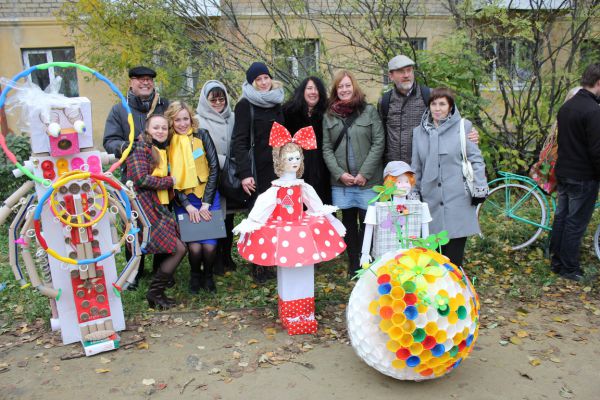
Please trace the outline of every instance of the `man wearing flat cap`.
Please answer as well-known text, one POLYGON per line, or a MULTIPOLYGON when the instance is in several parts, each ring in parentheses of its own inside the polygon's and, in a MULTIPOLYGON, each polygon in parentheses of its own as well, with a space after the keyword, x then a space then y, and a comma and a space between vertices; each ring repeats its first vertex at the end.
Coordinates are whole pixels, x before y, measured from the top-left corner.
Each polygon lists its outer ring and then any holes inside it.
MULTIPOLYGON (((129 70, 129 89, 127 95, 127 101, 132 113, 136 138, 144 129, 147 116, 154 114, 164 114, 169 104, 168 100, 161 98, 155 89, 154 80, 156 73, 153 69, 143 66, 137 66, 129 70)), ((107 152, 120 158, 124 150, 128 146, 130 129, 127 117, 127 112, 120 102, 112 107, 106 120, 103 141, 103 146, 107 152)), ((134 284, 130 285, 128 290, 136 290, 140 278, 144 272, 145 267, 145 256, 142 254, 134 284)), ((130 259, 131 253, 128 247, 126 247, 126 260, 130 259)), ((123 163, 122 170, 123 176, 127 175, 123 163)), ((154 262, 157 266, 159 260, 155 255, 154 262)))
MULTIPOLYGON (((169 100, 161 98, 155 89, 154 80, 156 73, 153 69, 143 66, 137 66, 129 70, 129 89, 127 95, 128 104, 132 112, 136 138, 143 130, 147 116, 154 114, 164 114, 169 104, 169 100)), ((114 154, 117 158, 121 157, 123 150, 129 145, 128 138, 130 129, 127 119, 127 112, 120 103, 113 106, 106 120, 103 141, 103 146, 108 153, 114 154)))
MULTIPOLYGON (((415 79, 415 61, 404 55, 397 55, 388 62, 388 76, 395 86, 390 90, 385 92, 378 102, 378 108, 386 136, 386 145, 384 157, 386 163, 393 161, 403 161, 410 164, 412 155, 412 139, 413 129, 421 123, 422 116, 428 107, 430 88, 424 85, 418 84, 415 79)), ((468 139, 478 144, 478 134, 476 130, 472 130, 468 135, 468 139)))

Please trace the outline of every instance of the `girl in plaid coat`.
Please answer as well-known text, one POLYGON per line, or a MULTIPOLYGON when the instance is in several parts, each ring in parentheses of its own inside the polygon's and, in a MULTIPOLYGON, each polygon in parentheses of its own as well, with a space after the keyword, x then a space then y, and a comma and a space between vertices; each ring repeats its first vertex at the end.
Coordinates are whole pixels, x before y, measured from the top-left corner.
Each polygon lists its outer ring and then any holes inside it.
POLYGON ((167 207, 169 200, 169 191, 173 186, 176 180, 168 175, 168 167, 166 149, 169 142, 168 122, 166 118, 160 115, 153 115, 146 120, 144 133, 139 136, 134 145, 133 150, 126 160, 127 172, 127 178, 133 182, 135 191, 151 226, 150 239, 145 249, 145 253, 161 254, 159 267, 152 281, 146 297, 151 307, 170 308, 175 305, 175 301, 167 297, 164 292, 171 279, 174 272, 186 252, 186 248, 179 238, 177 225, 172 214, 167 207))

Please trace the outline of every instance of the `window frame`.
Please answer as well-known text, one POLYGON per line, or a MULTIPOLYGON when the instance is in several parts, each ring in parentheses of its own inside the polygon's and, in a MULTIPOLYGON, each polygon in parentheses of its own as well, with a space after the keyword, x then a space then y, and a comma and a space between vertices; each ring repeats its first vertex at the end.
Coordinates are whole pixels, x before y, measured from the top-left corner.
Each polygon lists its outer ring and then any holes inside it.
MULTIPOLYGON (((75 46, 56 46, 58 47, 36 48, 21 48, 21 56, 24 67, 28 69, 32 67, 30 63, 29 56, 31 54, 46 54, 46 63, 50 63, 54 62, 53 51, 58 50, 72 50, 74 57, 75 53, 75 46)), ((50 67, 46 69, 49 75, 49 82, 53 81, 57 76, 55 72, 55 67, 50 67)), ((79 84, 76 73, 75 71, 76 95, 71 97, 80 97, 79 88, 79 84)), ((33 83, 32 74, 30 74, 26 77, 29 83, 33 83)), ((75 56, 73 60, 69 62, 75 62, 75 56)), ((45 88, 42 88, 43 91, 45 88)))

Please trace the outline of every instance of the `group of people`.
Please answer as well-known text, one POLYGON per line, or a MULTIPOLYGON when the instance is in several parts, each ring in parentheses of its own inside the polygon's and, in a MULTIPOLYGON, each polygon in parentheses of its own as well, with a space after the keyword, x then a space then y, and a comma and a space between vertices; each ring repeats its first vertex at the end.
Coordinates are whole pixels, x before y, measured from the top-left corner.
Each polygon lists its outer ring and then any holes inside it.
MULTIPOLYGON (((454 94, 447 88, 429 89, 415 81, 415 62, 402 54, 389 61, 389 76, 395 86, 381 97, 377 108, 367 103, 365 95, 352 72, 343 69, 335 74, 328 96, 322 80, 314 76, 306 78, 286 102, 282 84, 274 79, 265 63, 255 62, 247 69, 241 97, 232 112, 231 100, 223 83, 214 80, 206 82, 201 90, 196 115, 183 101, 168 102, 154 90, 155 71, 145 67, 132 68, 129 72, 130 82, 128 101, 134 115, 136 142, 125 166, 125 177, 132 182, 152 227, 152 236, 145 253, 154 254, 154 274, 147 296, 149 304, 169 308, 174 302, 163 293, 173 282, 173 272, 187 251, 191 267, 190 290, 195 294, 201 289, 215 291, 212 275, 236 267, 231 257, 233 214, 241 210, 229 209, 218 190, 218 176, 228 157, 234 157, 237 165, 236 174, 244 191, 251 199, 268 190, 276 177, 269 137, 275 121, 293 133, 303 127, 313 126, 318 148, 304 151, 304 180, 313 187, 323 203, 332 204, 341 210, 347 248, 349 274, 359 269, 366 211, 370 201, 376 194, 372 188, 383 183, 384 167, 388 162, 401 161, 411 165, 415 180, 415 192, 429 207, 431 214, 430 232, 448 231, 450 240, 443 251, 455 264, 462 265, 466 238, 479 232, 475 206, 486 198, 487 190, 484 162, 478 147, 478 136, 471 123, 461 118, 454 94), (192 222, 211 219, 213 210, 224 210, 227 238, 183 243, 178 235, 177 223, 173 215, 187 213, 192 222), (460 135, 467 137, 466 157, 472 166, 474 178, 470 187, 463 173, 463 154, 460 135)), ((111 110, 106 123, 104 145, 107 152, 120 156, 127 143, 127 114, 118 104, 111 110)), ((256 281, 263 282, 270 277, 271 269, 253 265, 251 270, 256 281)))

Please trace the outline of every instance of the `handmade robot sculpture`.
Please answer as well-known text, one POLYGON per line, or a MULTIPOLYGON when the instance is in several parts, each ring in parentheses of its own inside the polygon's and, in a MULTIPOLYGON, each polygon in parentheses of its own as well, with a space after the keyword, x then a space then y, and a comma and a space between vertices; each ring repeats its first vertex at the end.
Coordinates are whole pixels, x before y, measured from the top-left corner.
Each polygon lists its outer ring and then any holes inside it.
POLYGON ((31 137, 32 157, 21 165, 7 147, 4 138, 0 135, 0 144, 8 157, 17 167, 13 173, 17 176, 26 175, 31 179, 8 198, 0 209, 0 223, 4 222, 16 209, 16 217, 9 227, 9 258, 14 275, 23 288, 32 286, 50 299, 52 311, 51 325, 53 330, 60 329, 65 344, 81 341, 87 356, 116 348, 120 345, 117 332, 126 328, 120 294, 135 277, 142 251, 148 236, 149 226, 131 188, 122 184, 112 174, 122 163, 130 151, 130 146, 123 152, 123 156, 104 173, 101 167, 114 161, 114 157, 94 149, 91 118, 91 105, 87 98, 68 98, 56 93, 46 93, 33 84, 18 85, 17 81, 35 71, 51 67, 76 68, 92 74, 109 85, 120 98, 129 115, 130 144, 134 136, 132 115, 125 99, 108 79, 92 69, 73 63, 49 63, 35 66, 18 74, 6 83, 6 87, 0 98, 0 108, 6 102, 11 108, 20 107, 22 118, 26 119, 31 137), (119 252, 123 245, 131 246, 133 256, 118 276, 114 255, 119 252), (16 92, 6 100, 11 90, 16 92), (119 226, 123 232, 119 238, 119 226))
POLYGON ((346 247, 342 238, 346 231, 342 223, 332 215, 338 208, 330 205, 324 205, 313 188, 301 179, 304 167, 302 149, 309 150, 316 149, 316 138, 312 127, 303 128, 292 137, 284 127, 275 122, 271 130, 269 143, 273 148, 273 156, 275 171, 280 178, 272 182, 273 186, 258 197, 254 206, 247 218, 234 228, 234 233, 240 234, 238 249, 241 256, 253 263, 264 266, 277 266, 278 298, 279 316, 284 327, 290 335, 314 333, 317 331, 317 322, 314 315, 315 310, 314 293, 314 264, 332 259, 342 253, 346 247))

